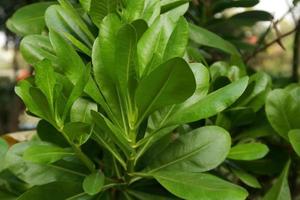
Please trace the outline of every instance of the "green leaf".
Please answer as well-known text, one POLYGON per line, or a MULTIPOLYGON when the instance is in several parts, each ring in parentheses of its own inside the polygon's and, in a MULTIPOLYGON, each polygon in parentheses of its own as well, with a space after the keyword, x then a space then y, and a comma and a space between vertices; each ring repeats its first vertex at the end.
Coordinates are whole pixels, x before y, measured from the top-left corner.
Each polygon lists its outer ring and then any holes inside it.
POLYGON ((161 13, 165 13, 174 9, 185 4, 189 2, 191 0, 173 0, 169 1, 171 0, 168 1, 164 0, 163 3, 161 10, 161 13))
POLYGON ((80 57, 76 52, 72 46, 58 33, 56 31, 50 30, 49 37, 50 37, 50 41, 57 55, 58 60, 57 61, 59 65, 61 68, 60 70, 68 77, 73 84, 76 84, 77 82, 84 72, 85 65, 80 57))
POLYGON ((36 163, 48 164, 53 163, 65 157, 71 156, 75 154, 71 152, 67 149, 64 149, 60 147, 54 145, 48 144, 39 144, 37 145, 33 145, 26 149, 23 156, 24 160, 27 161, 31 162, 36 163))
POLYGON ((161 64, 163 55, 169 39, 172 32, 171 32, 173 24, 168 17, 164 16, 159 16, 144 34, 141 38, 138 43, 137 50, 139 66, 139 75, 141 76, 146 75, 152 71, 156 67, 161 64))
POLYGON ((239 106, 241 107, 245 106, 250 107, 256 112, 262 108, 263 105, 264 107, 266 97, 271 88, 272 83, 271 78, 268 74, 262 72, 258 72, 251 76, 249 80, 248 86, 246 90, 239 100, 236 102, 235 106, 239 106))
POLYGON ((190 39, 197 44, 219 49, 229 54, 234 55, 240 56, 240 55, 237 49, 230 43, 226 41, 219 36, 205 29, 195 25, 191 24, 189 25, 190 29, 190 39))
POLYGON ((42 200, 40 199, 47 200, 54 200, 52 199, 59 200, 65 200, 81 193, 82 193, 82 190, 80 184, 75 182, 53 182, 43 185, 34 187, 30 189, 19 197, 18 200, 42 200))
POLYGON ((115 71, 115 75, 118 79, 119 85, 118 85, 120 89, 124 99, 129 108, 129 113, 133 109, 131 103, 132 105, 133 94, 135 90, 137 82, 136 65, 136 58, 137 38, 137 34, 134 27, 129 24, 125 24, 127 25, 122 26, 120 30, 118 31, 116 41, 116 46, 115 57, 118 57, 118 66, 115 71))
POLYGON ((66 161, 67 165, 51 164, 37 164, 29 162, 24 161, 23 155, 27 148, 31 146, 38 145, 41 143, 31 142, 24 142, 13 145, 6 154, 4 165, 5 168, 8 169, 20 179, 25 182, 30 186, 41 185, 56 181, 65 181, 76 182, 81 181, 85 175, 80 168, 76 162, 67 162, 66 161))
POLYGON ((90 137, 92 133, 92 130, 90 125, 82 122, 71 122, 66 124, 65 125, 63 131, 67 136, 69 138, 71 142, 79 146, 87 142, 90 137))
POLYGON ((245 200, 248 194, 246 190, 238 186, 228 182, 209 174, 199 173, 195 173, 180 171, 166 171, 159 171, 152 174, 157 181, 170 192, 179 197, 184 199, 193 200, 205 199, 214 200, 245 200))
POLYGON ((75 101, 82 95, 87 84, 89 80, 90 76, 91 66, 86 66, 86 67, 82 73, 82 74, 79 79, 74 86, 66 103, 65 106, 63 117, 63 120, 65 120, 67 116, 68 115, 71 108, 75 101))
POLYGON ((269 151, 268 147, 266 145, 259 143, 248 143, 246 144, 239 144, 231 148, 230 152, 228 156, 229 159, 238 160, 256 160, 264 157, 269 151))
POLYGON ((300 156, 300 130, 298 129, 294 129, 290 131, 289 130, 288 136, 289 140, 292 145, 293 149, 294 149, 298 156, 300 156))
POLYGON ((161 12, 163 16, 167 16, 173 21, 178 21, 178 19, 184 15, 187 11, 189 7, 189 1, 187 0, 162 0, 161 3, 161 12))
POLYGON ((99 171, 94 173, 93 173, 89 175, 84 179, 83 184, 83 188, 86 193, 90 195, 94 195, 99 193, 102 189, 104 185, 105 178, 103 173, 99 171))
POLYGON ((29 111, 34 114, 38 116, 42 116, 43 115, 41 110, 40 110, 38 106, 35 102, 33 97, 30 94, 30 90, 33 86, 31 82, 31 79, 25 79, 27 80, 23 80, 19 82, 18 83, 16 87, 15 86, 15 91, 17 95, 21 98, 29 111))
POLYGON ((71 109, 70 117, 72 122, 79 122, 90 123, 92 120, 91 111, 97 111, 97 104, 90 101, 86 99, 80 98, 74 102, 74 103, 71 109))
POLYGON ((145 5, 145 0, 141 0, 137 1, 133 0, 127 0, 125 9, 123 10, 122 17, 126 19, 126 21, 130 21, 129 22, 133 21, 142 17, 145 5))
POLYGON ((4 139, 0 138, 0 161, 2 161, 3 160, 5 155, 6 155, 7 152, 9 147, 7 143, 4 139))
POLYGON ((180 103, 184 101, 194 93, 195 89, 195 79, 192 71, 187 63, 183 59, 179 58, 174 58, 161 65, 150 74, 141 81, 137 89, 135 97, 140 116, 142 116, 139 120, 143 120, 146 116, 150 114, 155 110, 164 106, 180 103))
POLYGON ((68 147, 69 145, 67 141, 59 131, 45 120, 40 120, 37 126, 37 133, 39 138, 43 141, 51 143, 57 145, 61 147, 68 147))
POLYGON ((231 105, 242 95, 246 88, 248 83, 248 77, 245 77, 228 85, 208 95, 200 100, 190 102, 186 104, 179 105, 174 111, 166 124, 170 125, 187 123, 192 122, 203 119, 213 116, 229 107, 231 105))
POLYGON ((280 176, 272 187, 266 194, 263 198, 263 200, 292 200, 288 182, 288 176, 290 164, 290 159, 285 166, 280 176))
POLYGON ((39 117, 41 117, 52 123, 54 123, 53 109, 51 109, 51 106, 50 106, 46 96, 44 95, 42 91, 37 88, 33 87, 32 86, 29 90, 29 92, 32 97, 33 101, 36 105, 38 109, 40 114, 39 117))
MULTIPOLYGON (((126 155, 128 155, 132 150, 132 148, 130 146, 125 134, 108 119, 100 113, 98 112, 92 111, 92 115, 93 121, 95 124, 99 129, 98 130, 105 132, 115 144, 121 148, 126 155)), ((101 133, 97 133, 95 134, 99 134, 101 133)))
POLYGON ((248 173, 243 170, 239 169, 232 169, 232 171, 242 182, 251 187, 256 188, 261 188, 261 185, 256 178, 252 175, 248 173))
POLYGON ((169 39, 164 53, 164 57, 163 60, 166 61, 172 58, 179 57, 183 57, 184 53, 185 53, 189 35, 189 29, 187 21, 183 17, 179 19, 176 26, 169 39))
MULTIPOLYGON (((89 2, 88 11, 89 14, 94 23, 99 27, 100 27, 100 25, 105 16, 106 16, 111 13, 116 11, 117 7, 118 0, 86 0, 86 2, 89 2)), ((82 1, 84 0, 80 0, 82 1)))
POLYGON ((102 104, 102 106, 110 117, 116 123, 120 126, 123 121, 124 115, 121 109, 121 104, 119 101, 119 95, 117 92, 115 77, 113 75, 115 72, 114 67, 111 67, 116 65, 115 55, 116 49, 116 34, 119 30, 121 28, 122 24, 118 16, 114 14, 110 14, 104 18, 101 25, 99 38, 95 41, 93 49, 92 58, 95 79, 106 102, 102 104))
POLYGON ((94 40, 95 40, 95 38, 90 28, 86 22, 84 20, 79 12, 73 6, 69 1, 62 0, 58 0, 61 5, 62 6, 56 5, 52 6, 48 8, 45 14, 45 20, 48 28, 57 32, 58 32, 63 35, 66 33, 73 35, 79 41, 86 45, 87 47, 91 48, 94 40))
POLYGON ((54 65, 57 59, 57 58, 53 49, 50 42, 49 37, 42 35, 29 35, 24 38, 21 42, 20 46, 20 50, 25 60, 30 64, 34 64, 43 60, 46 59, 50 60, 54 65))
POLYGON ((145 0, 145 6, 142 19, 143 18, 146 22, 147 21, 149 26, 153 25, 152 24, 159 15, 160 13, 161 8, 160 4, 161 4, 160 0, 145 0))
POLYGON ((155 158, 153 163, 149 165, 150 171, 151 172, 157 171, 163 169, 167 169, 192 172, 202 172, 210 170, 216 167, 224 161, 230 150, 231 140, 230 136, 227 131, 219 127, 215 126, 207 126, 202 128, 196 129, 188 133, 181 136, 176 140, 172 143, 162 152, 155 158))
POLYGON ((54 4, 54 2, 38 2, 40 3, 36 3, 25 6, 21 8, 8 20, 7 24, 11 31, 16 33, 17 34, 22 36, 34 34, 40 34, 45 28, 44 14, 46 10, 50 5, 54 4))
POLYGON ((54 101, 54 88, 56 84, 56 79, 54 71, 54 69, 51 64, 51 62, 47 60, 44 60, 38 63, 34 66, 35 70, 35 83, 37 86, 43 93, 46 97, 48 101, 51 108, 52 109, 53 109, 54 101))
POLYGON ((288 132, 293 129, 298 129, 300 128, 300 124, 298 118, 300 114, 300 104, 297 95, 294 98, 292 95, 293 91, 297 91, 297 87, 296 90, 289 91, 289 92, 282 89, 278 89, 271 91, 267 97, 265 109, 267 117, 270 123, 276 132, 282 137, 287 140, 288 140, 288 132))

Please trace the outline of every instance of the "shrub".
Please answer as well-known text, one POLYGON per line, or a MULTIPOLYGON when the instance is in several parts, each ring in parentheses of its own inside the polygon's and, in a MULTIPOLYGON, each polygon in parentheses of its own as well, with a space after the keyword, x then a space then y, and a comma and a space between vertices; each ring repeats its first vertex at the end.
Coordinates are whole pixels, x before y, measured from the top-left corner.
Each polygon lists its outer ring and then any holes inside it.
POLYGON ((261 184, 253 174, 275 174, 281 171, 284 164, 287 163, 280 177, 264 199, 279 199, 288 194, 287 179, 289 163, 284 155, 279 166, 275 163, 280 159, 263 159, 270 150, 260 139, 273 133, 267 118, 278 133, 291 143, 299 153, 297 134, 299 128, 293 113, 297 106, 298 86, 291 86, 284 90, 273 91, 267 98, 266 115, 264 111, 265 98, 271 90, 271 80, 267 74, 260 72, 247 77, 245 67, 239 53, 235 47, 218 36, 204 29, 187 22, 183 16, 188 8, 188 1, 156 0, 133 1, 83 0, 79 3, 59 0, 58 4, 54 2, 35 3, 19 10, 7 23, 11 30, 24 37, 20 46, 23 56, 34 68, 34 76, 20 82, 16 88, 16 92, 24 102, 29 114, 41 119, 37 127, 37 135, 30 141, 17 144, 9 149, 5 143, 1 141, 0 152, 3 157, 0 176, 4 181, 1 194, 8 198, 15 198, 19 200, 110 199, 183 199, 236 200, 245 199, 248 195, 246 188, 260 188, 261 184), (217 48, 230 55, 230 62, 217 62, 208 68, 206 63, 197 63, 191 55, 191 48, 198 50, 199 45, 217 48), (291 126, 281 110, 288 107, 290 120, 295 120, 291 126), (237 178, 242 181, 245 188, 234 184, 237 178))

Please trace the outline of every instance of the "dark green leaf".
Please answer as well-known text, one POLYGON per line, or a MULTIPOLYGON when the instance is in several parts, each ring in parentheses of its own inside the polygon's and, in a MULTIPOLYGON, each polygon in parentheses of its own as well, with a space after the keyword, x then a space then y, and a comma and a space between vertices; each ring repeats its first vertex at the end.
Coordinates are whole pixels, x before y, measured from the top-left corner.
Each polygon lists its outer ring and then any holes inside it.
POLYGON ((34 187, 29 190, 19 197, 18 200, 42 200, 40 199, 47 200, 65 200, 71 197, 79 194, 83 192, 82 191, 80 184, 75 182, 53 182, 51 183, 34 187))
POLYGON ((66 140, 60 132, 56 130, 57 129, 44 120, 40 120, 37 126, 37 133, 39 138, 43 141, 58 145, 58 146, 63 147, 67 147, 69 146, 66 140))
POLYGON ((143 79, 140 83, 137 89, 135 98, 139 111, 141 118, 140 120, 150 114, 155 110, 164 106, 180 103, 184 101, 194 93, 195 89, 195 79, 193 74, 188 64, 182 59, 178 58, 175 58, 168 61, 160 66, 156 69, 148 76, 143 79))

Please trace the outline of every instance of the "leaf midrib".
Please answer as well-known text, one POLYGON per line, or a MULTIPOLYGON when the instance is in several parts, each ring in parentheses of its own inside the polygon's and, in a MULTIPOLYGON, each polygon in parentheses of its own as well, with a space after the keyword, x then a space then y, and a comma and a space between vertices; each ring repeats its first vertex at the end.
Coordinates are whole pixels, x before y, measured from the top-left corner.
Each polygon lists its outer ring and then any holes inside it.
POLYGON ((171 165, 175 164, 184 160, 195 155, 196 154, 200 151, 206 148, 210 143, 210 142, 207 143, 199 147, 194 150, 182 155, 176 159, 172 161, 166 163, 162 165, 157 168, 150 170, 149 174, 154 172, 162 169, 171 165))

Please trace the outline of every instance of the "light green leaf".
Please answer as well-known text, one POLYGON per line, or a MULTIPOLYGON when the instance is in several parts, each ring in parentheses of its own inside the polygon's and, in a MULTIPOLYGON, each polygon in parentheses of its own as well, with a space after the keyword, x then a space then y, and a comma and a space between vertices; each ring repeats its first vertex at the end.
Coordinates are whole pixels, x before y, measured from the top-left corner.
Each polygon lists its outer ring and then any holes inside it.
POLYGON ((150 172, 158 171, 162 169, 169 169, 190 172, 202 172, 210 170, 216 167, 224 161, 229 152, 231 143, 231 139, 229 133, 225 130, 219 127, 215 126, 207 126, 202 128, 196 129, 188 133, 181 136, 167 147, 166 149, 157 156, 149 168, 150 172))
MULTIPOLYGON (((4 139, 0 138, 0 161, 3 161, 4 157, 7 152, 9 147, 7 143, 4 139)), ((0 169, 1 171, 1 166, 0 169)))
POLYGON ((292 200, 288 182, 288 176, 290 164, 290 160, 289 160, 283 170, 280 176, 272 187, 266 194, 263 198, 263 200, 292 200))
POLYGON ((83 188, 86 193, 90 195, 94 195, 99 193, 104 185, 105 178, 103 173, 99 171, 94 173, 93 173, 89 175, 84 179, 83 184, 83 188))
POLYGON ((232 171, 242 182, 251 187, 256 188, 261 188, 261 185, 256 178, 252 175, 248 173, 243 170, 239 169, 232 169, 232 171))
POLYGON ((33 145, 26 149, 23 156, 24 160, 35 163, 39 163, 48 164, 53 163, 65 157, 71 156, 75 154, 71 152, 67 149, 62 148, 54 145, 48 144, 40 144, 38 145, 33 145))
POLYGON ((100 27, 100 25, 105 16, 106 16, 111 13, 116 11, 117 7, 118 0, 86 0, 86 2, 89 2, 88 11, 89 14, 94 23, 99 27, 100 27))
POLYGON ((44 14, 46 10, 50 5, 54 4, 54 2, 38 2, 40 3, 36 3, 25 6, 21 8, 16 12, 14 14, 8 21, 7 24, 11 31, 16 33, 17 34, 22 36, 34 34, 40 34, 45 28, 44 14))
POLYGON ((54 101, 55 101, 54 96, 54 88, 56 84, 56 79, 54 71, 54 69, 51 64, 51 62, 47 60, 44 60, 38 63, 34 66, 35 70, 35 83, 37 86, 43 93, 47 99, 51 108, 52 109, 53 109, 54 101))
POLYGON ((163 15, 167 15, 173 21, 178 21, 178 19, 184 15, 187 11, 189 7, 189 0, 162 0, 161 3, 161 14, 163 15))
POLYGON ((38 106, 35 102, 33 97, 30 94, 30 88, 34 87, 33 86, 29 79, 25 80, 23 80, 19 82, 15 88, 15 91, 18 96, 22 99, 26 106, 29 111, 38 116, 42 116, 43 115, 41 110, 40 110, 38 106))
POLYGON ((119 58, 117 60, 116 66, 119 65, 115 70, 115 76, 117 77, 119 84, 118 86, 124 99, 129 110, 130 113, 133 108, 132 101, 134 92, 136 88, 137 83, 136 64, 136 58, 137 38, 137 34, 134 27, 129 24, 125 24, 127 25, 122 26, 120 30, 118 31, 116 41, 116 45, 115 58, 119 58))
POLYGON ((238 160, 256 160, 264 157, 269 151, 268 147, 264 144, 258 143, 248 143, 246 144, 239 144, 231 148, 230 152, 228 156, 229 159, 238 160))
POLYGON ((298 129, 300 128, 300 124, 298 118, 299 115, 300 117, 300 102, 298 99, 300 95, 294 94, 296 95, 293 95, 293 91, 297 91, 297 88, 290 91, 286 91, 282 89, 278 89, 271 91, 267 97, 265 110, 267 117, 274 130, 282 137, 287 140, 288 140, 288 132, 293 129, 298 129))
POLYGON ((72 122, 79 122, 90 123, 92 120, 91 111, 97 111, 97 104, 90 101, 86 99, 80 98, 76 100, 73 105, 70 112, 70 117, 72 122))
POLYGON ((189 33, 189 29, 187 21, 186 21, 184 17, 180 18, 176 25, 176 26, 169 39, 165 50, 163 60, 166 61, 172 58, 177 57, 183 57, 183 56, 185 52, 188 41, 189 33))
POLYGON ((191 101, 190 103, 179 105, 174 111, 166 124, 169 125, 180 124, 192 122, 203 119, 213 116, 229 107, 231 105, 242 95, 246 88, 248 83, 248 77, 245 77, 228 85, 208 95, 200 100, 196 101, 191 101))
POLYGON ((159 16, 161 7, 160 4, 161 3, 160 0, 145 0, 145 6, 142 19, 143 18, 147 22, 150 27, 152 24, 158 16, 159 16))
POLYGON ((83 72, 76 84, 74 86, 69 97, 68 98, 67 102, 66 102, 64 111, 63 116, 63 121, 64 121, 69 113, 70 110, 73 104, 83 93, 87 83, 88 83, 90 76, 91 66, 86 66, 86 67, 83 72))
POLYGON ((58 63, 61 68, 60 70, 64 72, 64 73, 70 80, 73 84, 76 84, 79 79, 84 71, 85 65, 80 57, 76 52, 72 46, 57 32, 51 29, 49 35, 51 43, 58 57, 58 63))
POLYGON ((156 67, 162 63, 163 55, 173 28, 173 24, 168 17, 164 16, 159 16, 149 28, 143 35, 139 41, 138 44, 137 50, 139 66, 139 75, 141 76, 146 75, 152 71, 156 67))
POLYGON ((20 46, 20 50, 25 60, 30 64, 34 64, 45 59, 46 59, 50 60, 53 64, 55 63, 57 59, 54 51, 51 45, 50 41, 48 37, 43 35, 29 35, 24 38, 21 42, 20 46))
POLYGON ((37 88, 33 87, 32 86, 29 90, 29 92, 33 100, 33 101, 31 104, 33 103, 36 104, 38 111, 39 115, 40 113, 39 117, 46 119, 48 122, 53 123, 54 123, 54 120, 53 109, 51 109, 51 106, 50 106, 46 96, 44 95, 42 91, 37 88))
POLYGON ((153 71, 150 75, 146 77, 140 82, 136 92, 135 98, 139 112, 140 116, 141 116, 140 121, 144 119, 148 115, 159 108, 169 105, 180 103, 184 101, 194 93, 195 89, 195 79, 192 71, 187 63, 183 59, 179 58, 175 58, 170 60, 163 64, 153 71))
POLYGON ((181 198, 191 200, 207 199, 208 200, 245 200, 248 194, 246 190, 238 186, 228 182, 209 174, 199 173, 195 173, 180 171, 159 171, 152 174, 157 181, 170 192, 181 198))
POLYGON ((102 106, 113 121, 121 127, 124 126, 123 123, 124 114, 121 110, 121 103, 119 100, 119 95, 120 95, 117 91, 117 85, 116 76, 114 76, 115 72, 116 61, 115 57, 116 47, 116 34, 122 26, 121 22, 117 15, 113 14, 110 14, 104 18, 101 25, 99 38, 95 41, 93 49, 92 58, 95 79, 105 100, 105 105, 102 106))
POLYGON ((122 14, 125 19, 130 22, 135 20, 141 18, 144 10, 145 4, 145 0, 140 0, 138 1, 134 0, 127 0, 126 4, 126 8, 124 10, 122 14))
POLYGON ((289 130, 288 136, 289 140, 292 145, 293 149, 294 149, 298 156, 300 156, 300 130, 298 129, 294 129, 290 131, 289 130))
POLYGON ((240 55, 237 49, 230 43, 226 41, 219 36, 205 29, 195 25, 191 24, 190 25, 190 39, 197 44, 215 48, 219 49, 229 54, 234 55, 240 55))

